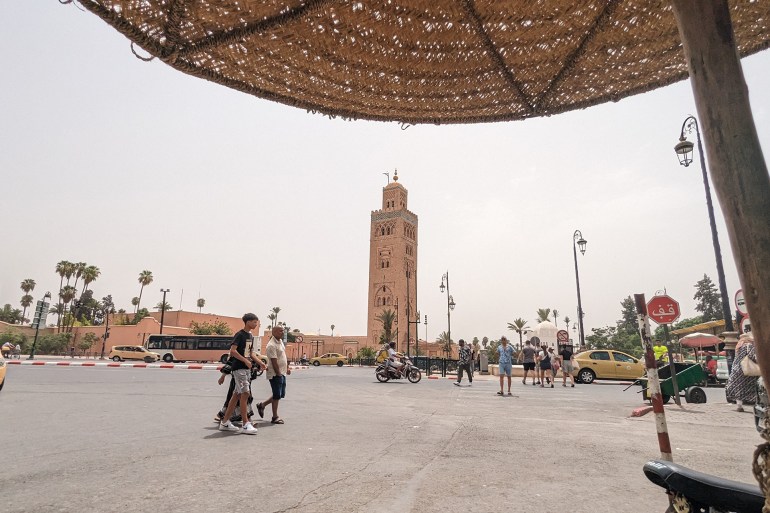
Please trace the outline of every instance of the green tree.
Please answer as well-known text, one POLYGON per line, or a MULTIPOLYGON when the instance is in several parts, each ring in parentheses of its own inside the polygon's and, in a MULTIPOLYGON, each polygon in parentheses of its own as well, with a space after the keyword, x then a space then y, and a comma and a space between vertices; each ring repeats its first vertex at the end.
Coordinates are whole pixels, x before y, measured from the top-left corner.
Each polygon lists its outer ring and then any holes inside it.
POLYGON ((5 304, 1 310, 0 308, 0 321, 5 322, 11 324, 20 324, 22 319, 22 310, 17 309, 13 308, 10 304, 5 304))
POLYGON ((88 265, 84 262, 79 262, 74 265, 73 274, 75 278, 73 286, 77 291, 77 283, 80 278, 83 274, 88 265))
POLYGON ((518 333, 520 340, 519 348, 523 347, 523 331, 529 329, 526 321, 520 318, 516 318, 512 323, 508 323, 508 329, 518 333))
POLYGON ((21 303, 24 309, 22 313, 22 323, 24 322, 23 320, 26 316, 26 310, 31 304, 33 298, 30 294, 34 289, 36 285, 35 280, 31 279, 26 279, 22 281, 20 286, 24 293, 21 303), (26 298, 29 298, 27 302, 26 298), (23 304, 26 302, 28 304, 23 304))
POLYGON ((137 302, 135 306, 135 311, 138 311, 141 301, 143 290, 144 287, 152 283, 154 279, 151 271, 147 270, 143 270, 140 274, 138 280, 141 286, 140 291, 137 302))
POLYGON ((199 314, 200 313, 202 308, 205 306, 206 300, 203 298, 199 298, 196 304, 199 310, 199 314))
POLYGON ((549 317, 551 312, 550 308, 547 308, 543 309, 538 309, 537 312, 537 321, 538 323, 547 321, 551 321, 549 317))
POLYGON ((22 317, 22 323, 25 322, 26 318, 26 311, 28 307, 32 304, 33 298, 30 294, 26 294, 22 296, 20 303, 23 308, 22 317))
POLYGON ((379 313, 376 318, 382 325, 382 331, 380 335, 380 344, 389 344, 393 339, 393 334, 392 330, 395 319, 395 313, 392 309, 388 308, 379 313))
POLYGON ((276 314, 272 313, 268 313, 267 317, 271 322, 270 326, 267 328, 271 329, 274 326, 276 325, 275 322, 277 318, 276 314))
POLYGON ((621 315, 621 319, 617 321, 617 329, 628 334, 638 334, 638 327, 637 314, 634 299, 630 296, 628 296, 620 302, 622 308, 621 315))
POLYGON ((61 353, 67 350, 72 334, 70 333, 58 333, 54 334, 49 334, 41 336, 38 340, 38 346, 36 350, 38 354, 54 354, 61 353))
POLYGON ((484 336, 481 342, 484 349, 486 350, 489 343, 489 341, 488 337, 484 336))
POLYGON ((77 346, 83 355, 86 351, 90 351, 99 337, 94 333, 89 332, 84 335, 81 339, 77 346))
POLYGON ((218 321, 210 322, 206 321, 199 323, 192 321, 190 324, 190 333, 196 335, 231 335, 233 330, 223 321, 218 321))
POLYGON ((168 311, 174 310, 173 309, 173 307, 167 302, 166 302, 161 301, 157 303, 157 305, 153 308, 159 311, 163 310, 168 311))
POLYGON ((131 300, 131 304, 134 308, 134 313, 136 313, 137 309, 138 306, 140 301, 139 297, 133 297, 131 300))
POLYGON ((565 330, 569 331, 571 319, 567 316, 565 316, 564 319, 565 326, 565 330))
POLYGON ((695 284, 696 291, 693 297, 696 302, 695 311, 701 312, 704 321, 724 319, 720 295, 716 287, 710 278, 705 273, 702 279, 695 284))
POLYGON ((99 268, 93 265, 89 265, 85 267, 82 273, 83 281, 84 285, 82 290, 81 295, 87 291, 89 286, 100 276, 101 272, 99 268))
POLYGON ((331 334, 332 338, 334 336, 334 332, 335 326, 333 323, 330 327, 331 329, 331 334))
POLYGON ((15 345, 21 345, 22 353, 27 347, 28 343, 28 339, 26 335, 15 329, 8 328, 4 332, 0 333, 0 346, 8 342, 15 345))
MULTIPOLYGON (((76 294, 76 290, 73 286, 69 285, 65 285, 61 290, 59 294, 62 303, 64 308, 65 316, 67 312, 67 308, 70 302, 75 298, 76 294)), ((70 311, 70 315, 60 327, 68 327, 68 323, 72 321, 73 317, 71 310, 70 311)))
POLYGON ((281 308, 276 306, 272 308, 272 313, 274 316, 273 320, 274 322, 273 324, 276 325, 275 322, 278 322, 277 321, 279 312, 281 311, 281 308))
POLYGON ((135 314, 132 320, 131 324, 135 325, 139 323, 142 319, 149 316, 150 312, 145 308, 140 308, 135 314))
POLYGON ((372 359, 376 357, 376 353, 375 349, 367 346, 358 349, 356 356, 356 358, 363 359, 372 359))
MULTIPOLYGON (((66 260, 62 260, 56 264, 55 272, 60 275, 60 292, 63 288, 63 281, 66 275, 68 277, 68 281, 72 273, 72 266, 75 265, 66 260)), ((56 309, 57 315, 57 328, 61 327, 61 320, 65 310, 64 309, 60 296, 59 295, 58 308, 56 309)))
POLYGON ((500 345, 499 341, 490 341, 486 350, 488 358, 488 363, 493 364, 499 364, 499 357, 498 346, 500 345))
POLYGON ((471 343, 472 349, 474 355, 478 355, 480 351, 480 343, 478 337, 474 337, 471 343))
POLYGON ((445 331, 441 332, 436 340, 447 357, 450 357, 452 353, 452 345, 453 341, 450 339, 449 334, 445 331))
POLYGON ((554 309, 553 308, 552 312, 554 319, 554 323, 557 328, 558 326, 558 320, 559 314, 558 310, 554 309))

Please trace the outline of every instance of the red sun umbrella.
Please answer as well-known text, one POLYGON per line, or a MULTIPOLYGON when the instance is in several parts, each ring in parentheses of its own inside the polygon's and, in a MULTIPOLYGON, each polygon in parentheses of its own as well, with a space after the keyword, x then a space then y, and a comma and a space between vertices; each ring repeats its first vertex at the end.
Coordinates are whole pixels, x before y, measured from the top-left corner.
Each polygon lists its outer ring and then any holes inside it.
POLYGON ((697 348, 717 346, 723 341, 718 336, 704 333, 692 333, 679 339, 680 344, 684 347, 697 348))

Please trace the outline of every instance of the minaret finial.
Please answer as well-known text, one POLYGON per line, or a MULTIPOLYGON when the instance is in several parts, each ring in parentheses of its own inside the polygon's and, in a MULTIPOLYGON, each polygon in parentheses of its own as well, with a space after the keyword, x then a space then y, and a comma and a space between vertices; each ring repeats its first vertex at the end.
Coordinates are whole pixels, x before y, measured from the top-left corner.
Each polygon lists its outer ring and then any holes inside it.
POLYGON ((397 182, 398 180, 398 174, 397 169, 395 169, 393 179, 394 182, 397 182))

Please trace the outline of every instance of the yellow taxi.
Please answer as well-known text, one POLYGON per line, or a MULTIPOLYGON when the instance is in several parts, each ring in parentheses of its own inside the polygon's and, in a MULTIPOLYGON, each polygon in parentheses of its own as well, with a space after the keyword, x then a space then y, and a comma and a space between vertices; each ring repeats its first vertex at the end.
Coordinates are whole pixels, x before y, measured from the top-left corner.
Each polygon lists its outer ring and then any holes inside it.
POLYGON ((7 363, 1 353, 0 356, 0 391, 3 388, 6 374, 7 367, 7 363))
POLYGON ((116 362, 127 360, 141 360, 150 363, 158 361, 161 357, 159 353, 152 352, 141 346, 114 346, 109 354, 109 358, 116 362))
POLYGON ((346 358, 342 355, 337 353, 327 353, 317 357, 311 358, 310 363, 315 366, 326 365, 336 365, 341 368, 345 363, 346 358))
POLYGON ((618 380, 637 379, 645 374, 645 367, 642 361, 632 356, 622 352, 611 350, 593 350, 580 353, 575 356, 576 365, 573 374, 579 382, 589 384, 598 379, 614 379, 618 380))

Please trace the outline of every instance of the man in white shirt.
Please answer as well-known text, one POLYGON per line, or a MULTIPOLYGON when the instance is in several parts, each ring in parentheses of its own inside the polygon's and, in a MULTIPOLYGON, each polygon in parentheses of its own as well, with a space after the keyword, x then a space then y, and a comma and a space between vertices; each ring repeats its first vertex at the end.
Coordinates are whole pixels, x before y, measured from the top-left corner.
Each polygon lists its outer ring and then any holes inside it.
POLYGON ((284 421, 278 415, 278 411, 279 401, 285 397, 286 384, 286 376, 291 374, 291 370, 288 365, 285 349, 282 342, 284 331, 284 327, 279 326, 272 328, 272 336, 266 347, 265 353, 269 362, 267 366, 267 377, 270 383, 272 392, 271 397, 264 401, 257 404, 257 412, 263 419, 265 407, 270 404, 272 408, 272 416, 271 423, 276 424, 284 424, 284 421))

